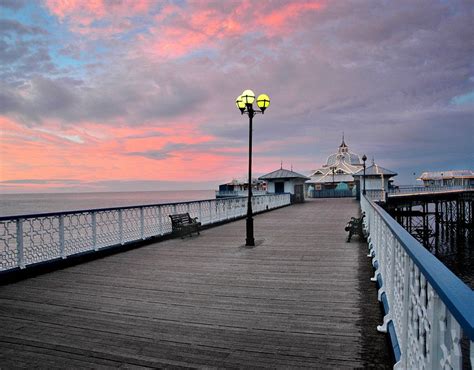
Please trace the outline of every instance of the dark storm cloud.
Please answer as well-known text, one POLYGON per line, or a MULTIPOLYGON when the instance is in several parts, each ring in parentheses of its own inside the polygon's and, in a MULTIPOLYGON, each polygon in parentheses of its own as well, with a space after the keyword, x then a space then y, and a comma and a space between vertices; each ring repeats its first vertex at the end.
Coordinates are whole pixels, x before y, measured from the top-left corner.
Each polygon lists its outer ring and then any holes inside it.
POLYGON ((15 33, 21 35, 26 35, 26 34, 30 35, 47 34, 46 30, 40 27, 32 26, 23 24, 18 21, 9 19, 0 19, 0 35, 4 35, 10 33, 15 33))
MULTIPOLYGON (((50 41, 48 32, 45 28, 24 23, 17 20, 9 19, 0 19, 0 80, 8 87, 4 89, 3 95, 10 95, 9 100, 19 96, 20 91, 16 90, 18 87, 30 82, 30 79, 37 75, 56 75, 60 69, 53 63, 49 50, 50 41)), ((19 102, 16 106, 25 106, 19 102)))
POLYGON ((8 102, 8 107, 22 107, 13 113, 24 122, 39 124, 45 119, 54 117, 62 120, 67 123, 82 121, 98 121, 105 124, 115 124, 117 119, 132 125, 139 124, 145 121, 178 116, 195 111, 198 105, 207 98, 207 93, 191 80, 186 81, 167 67, 161 72, 152 71, 148 69, 142 70, 131 65, 126 65, 111 71, 105 74, 92 85, 86 85, 81 81, 72 79, 37 77, 32 78, 29 85, 23 89, 22 94, 17 93, 17 88, 5 87, 3 94, 3 100, 8 102))
POLYGON ((2 85, 0 83, 0 112, 6 113, 18 111, 21 107, 21 99, 19 99, 12 94, 10 94, 6 93, 1 90, 2 85))
POLYGON ((27 0, 0 0, 0 9, 1 7, 13 10, 18 10, 24 6, 26 4, 27 0))

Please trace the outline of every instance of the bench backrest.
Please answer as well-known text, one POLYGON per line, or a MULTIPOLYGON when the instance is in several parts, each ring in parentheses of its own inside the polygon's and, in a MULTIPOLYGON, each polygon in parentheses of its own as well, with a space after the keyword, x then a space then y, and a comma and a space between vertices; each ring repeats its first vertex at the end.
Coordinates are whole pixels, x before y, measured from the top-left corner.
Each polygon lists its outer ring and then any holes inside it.
POLYGON ((188 212, 183 214, 179 214, 169 215, 170 219, 171 217, 172 224, 187 224, 191 223, 191 218, 188 212))

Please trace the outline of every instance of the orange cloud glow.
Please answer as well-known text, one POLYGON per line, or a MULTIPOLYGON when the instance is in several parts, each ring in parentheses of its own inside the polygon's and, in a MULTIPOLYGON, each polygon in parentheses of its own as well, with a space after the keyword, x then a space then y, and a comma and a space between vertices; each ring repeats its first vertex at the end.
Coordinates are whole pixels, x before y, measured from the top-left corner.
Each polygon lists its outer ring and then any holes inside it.
POLYGON ((0 182, 30 179, 42 181, 50 179, 58 179, 52 184, 23 184, 23 189, 40 191, 54 187, 68 188, 68 181, 72 180, 85 186, 89 183, 101 181, 138 181, 142 180, 171 181, 209 181, 209 179, 224 179, 231 178, 242 171, 244 159, 238 156, 233 159, 229 156, 194 148, 195 145, 210 143, 215 139, 211 136, 200 134, 196 127, 188 124, 179 124, 172 128, 156 129, 150 132, 150 128, 111 127, 90 123, 82 125, 78 128, 63 129, 60 125, 51 123, 41 128, 29 128, 21 125, 8 118, 0 117, 0 124, 2 132, 2 144, 0 148, 0 182))

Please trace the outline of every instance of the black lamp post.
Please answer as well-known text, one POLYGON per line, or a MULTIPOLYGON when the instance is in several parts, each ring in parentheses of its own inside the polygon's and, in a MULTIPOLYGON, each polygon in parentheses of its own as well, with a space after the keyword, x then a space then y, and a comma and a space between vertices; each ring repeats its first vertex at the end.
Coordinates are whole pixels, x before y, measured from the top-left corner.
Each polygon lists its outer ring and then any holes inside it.
POLYGON ((363 162, 363 190, 362 194, 365 195, 366 195, 366 162, 367 158, 365 154, 364 154, 362 158, 363 162))
POLYGON ((268 95, 264 94, 259 95, 257 99, 257 105, 260 109, 254 109, 253 104, 255 100, 255 93, 251 90, 245 90, 241 95, 237 97, 236 102, 237 107, 241 112, 241 114, 247 114, 249 118, 249 153, 248 176, 248 199, 246 225, 246 246, 255 246, 254 233, 252 203, 251 199, 252 197, 252 125, 253 117, 258 113, 264 113, 265 109, 269 107, 270 101, 268 95))

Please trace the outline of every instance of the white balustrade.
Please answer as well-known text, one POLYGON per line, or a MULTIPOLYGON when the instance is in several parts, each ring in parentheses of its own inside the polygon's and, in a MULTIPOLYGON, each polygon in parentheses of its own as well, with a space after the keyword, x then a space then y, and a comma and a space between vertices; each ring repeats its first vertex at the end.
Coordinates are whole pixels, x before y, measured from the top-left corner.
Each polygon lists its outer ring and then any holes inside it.
MULTIPOLYGON (((169 215, 177 213, 189 213, 191 217, 197 217, 204 226, 245 216, 247 212, 247 198, 225 198, 199 201, 104 209, 84 210, 69 212, 0 217, 0 272, 25 267, 29 265, 67 257, 75 254, 99 250, 103 248, 131 243, 171 233, 172 229, 169 215)), ((253 211, 256 213, 290 204, 290 194, 269 194, 252 197, 253 211)))
POLYGON ((463 357, 473 365, 474 353, 474 292, 428 251, 377 204, 362 195, 361 207, 366 216, 364 220, 366 229, 369 234, 369 254, 377 268, 373 280, 382 281, 378 296, 380 300, 385 300, 389 307, 383 322, 377 330, 390 333, 397 361, 395 369, 463 369, 463 357), (470 340, 470 360, 468 355, 462 356, 461 349, 461 340, 463 334, 470 340))
POLYGON ((397 194, 404 195, 410 194, 429 193, 443 193, 456 191, 460 191, 473 190, 474 187, 469 184, 464 185, 455 185, 433 186, 400 186, 388 189, 388 196, 396 196, 397 194))

